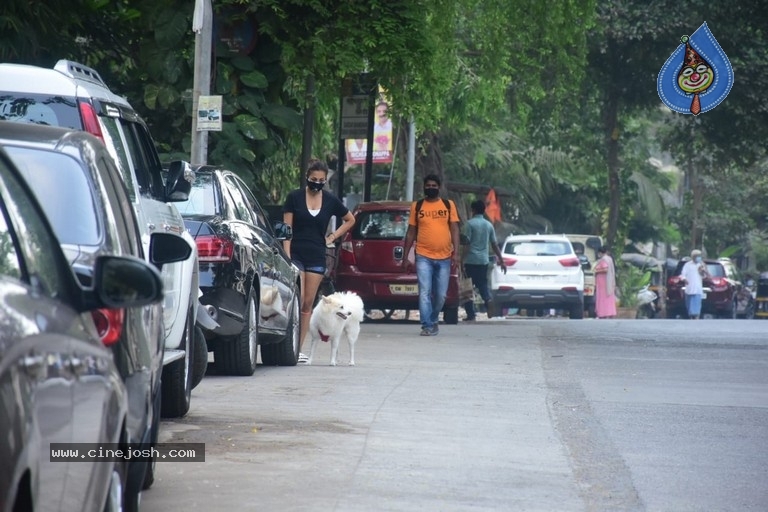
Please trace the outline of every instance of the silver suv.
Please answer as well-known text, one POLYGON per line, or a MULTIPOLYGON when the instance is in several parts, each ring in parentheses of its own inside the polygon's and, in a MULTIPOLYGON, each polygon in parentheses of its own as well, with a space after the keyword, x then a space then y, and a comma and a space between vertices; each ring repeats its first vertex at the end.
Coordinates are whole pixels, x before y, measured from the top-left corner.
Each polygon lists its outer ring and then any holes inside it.
POLYGON ((582 319, 584 312, 584 274, 581 263, 570 242, 564 235, 513 235, 506 238, 501 251, 506 267, 506 274, 502 273, 498 267, 494 267, 491 276, 491 291, 494 302, 498 308, 508 308, 563 309, 568 311, 570 319, 582 319))
POLYGON ((187 199, 194 176, 188 164, 182 161, 172 162, 168 181, 164 182, 161 175, 161 163, 153 140, 144 122, 124 98, 113 93, 95 70, 75 62, 60 60, 53 69, 14 64, 0 64, 0 120, 62 126, 89 132, 103 141, 118 167, 139 222, 145 254, 149 254, 150 234, 157 232, 178 234, 192 247, 192 254, 186 261, 162 266, 164 293, 163 314, 165 338, 161 390, 161 409, 164 417, 182 417, 188 411, 194 379, 194 344, 200 342, 195 335, 198 295, 198 265, 196 244, 185 228, 183 220, 176 207, 168 203, 187 199))

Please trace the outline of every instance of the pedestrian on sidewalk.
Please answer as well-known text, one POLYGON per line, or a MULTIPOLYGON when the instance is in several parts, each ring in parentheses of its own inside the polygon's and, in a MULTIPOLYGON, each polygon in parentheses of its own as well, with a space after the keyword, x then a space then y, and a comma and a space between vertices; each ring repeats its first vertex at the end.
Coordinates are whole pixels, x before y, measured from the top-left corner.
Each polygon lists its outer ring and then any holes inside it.
MULTIPOLYGON (((477 288, 484 303, 489 318, 493 316, 493 306, 491 302, 491 296, 488 284, 488 272, 490 260, 489 253, 489 247, 493 252, 502 272, 506 275, 506 267, 497 241, 493 224, 485 218, 485 203, 481 200, 476 200, 469 205, 473 216, 467 223, 467 230, 469 242, 466 248, 464 259, 464 274, 471 279, 473 287, 477 288)), ((475 321, 476 315, 473 299, 463 303, 466 314, 466 321, 475 321)))
POLYGON ((423 179, 423 190, 425 198, 412 203, 410 211, 409 225, 405 238, 404 246, 403 269, 407 272, 409 252, 415 242, 415 261, 419 295, 419 308, 422 328, 420 336, 434 336, 438 334, 438 318, 444 304, 449 282, 451 263, 460 266, 458 213, 454 201, 440 197, 441 180, 437 175, 431 174, 423 179))
POLYGON ((353 227, 355 220, 354 216, 337 197, 323 188, 327 181, 328 167, 322 160, 311 160, 307 169, 305 187, 290 192, 285 200, 283 217, 284 222, 292 227, 292 239, 282 242, 286 253, 301 271, 301 315, 300 322, 299 363, 306 363, 308 358, 301 350, 309 328, 309 323, 316 295, 326 271, 326 246, 334 243, 353 227), (333 216, 344 222, 331 233, 326 235, 330 221, 333 216))

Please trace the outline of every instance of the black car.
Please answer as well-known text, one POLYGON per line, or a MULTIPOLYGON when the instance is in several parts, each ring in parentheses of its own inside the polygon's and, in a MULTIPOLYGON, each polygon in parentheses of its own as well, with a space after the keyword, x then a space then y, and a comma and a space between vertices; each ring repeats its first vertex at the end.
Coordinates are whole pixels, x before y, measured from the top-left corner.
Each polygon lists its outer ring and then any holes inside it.
MULTIPOLYGON (((0 142, 35 194, 52 226, 66 256, 83 287, 91 287, 98 258, 105 255, 145 258, 138 224, 123 182, 103 143, 85 132, 52 127, 0 122, 0 142)), ((162 367, 164 330, 162 304, 156 303, 134 308, 98 308, 90 312, 103 344, 110 347, 129 395, 129 409, 126 424, 126 442, 148 445, 157 441, 161 402, 160 388, 162 367)), ((181 237, 172 234, 156 233, 151 236, 150 261, 160 268, 164 264, 186 259, 192 249, 181 237)), ((137 462, 129 465, 126 492, 130 500, 137 501, 139 492, 153 479, 152 464, 137 462)))
POLYGON ((199 262, 200 302, 206 306, 219 324, 218 328, 205 332, 209 350, 213 351, 217 370, 236 375, 252 375, 257 365, 257 349, 260 344, 262 363, 268 365, 296 365, 298 361, 300 274, 283 249, 282 241, 291 237, 290 227, 280 221, 272 225, 269 218, 244 182, 233 172, 212 166, 202 166, 195 169, 195 179, 188 201, 176 203, 188 230, 196 240, 199 262))
MULTIPOLYGON (((50 443, 125 443, 130 404, 126 389, 113 360, 112 351, 97 338, 93 319, 103 311, 121 309, 130 310, 162 300, 162 281, 158 271, 139 258, 104 254, 95 256, 87 276, 89 287, 82 287, 76 278, 43 211, 27 183, 0 148, 0 342, 0 479, 0 510, 70 510, 89 511, 118 510, 123 504, 126 469, 125 462, 56 462, 50 443)), ((112 346, 128 350, 130 345, 122 339, 112 346)))

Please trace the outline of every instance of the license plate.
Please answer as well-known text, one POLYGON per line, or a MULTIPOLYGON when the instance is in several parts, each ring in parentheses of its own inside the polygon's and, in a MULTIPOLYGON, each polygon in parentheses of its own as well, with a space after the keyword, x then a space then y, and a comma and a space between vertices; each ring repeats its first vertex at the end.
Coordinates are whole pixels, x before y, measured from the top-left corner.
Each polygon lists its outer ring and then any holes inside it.
POLYGON ((418 295, 418 285, 415 284, 411 285, 393 284, 389 284, 390 294, 397 295, 418 295))
POLYGON ((545 275, 529 275, 528 277, 527 275, 527 280, 532 281, 544 281, 549 279, 549 276, 545 275))

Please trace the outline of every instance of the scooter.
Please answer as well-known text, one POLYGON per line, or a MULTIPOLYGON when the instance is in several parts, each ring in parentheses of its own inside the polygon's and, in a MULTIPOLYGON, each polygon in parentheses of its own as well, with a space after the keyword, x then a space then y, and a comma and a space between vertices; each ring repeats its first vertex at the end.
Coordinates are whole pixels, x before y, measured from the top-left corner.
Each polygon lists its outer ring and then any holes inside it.
POLYGON ((656 302, 659 296, 654 291, 649 288, 649 285, 646 285, 638 291, 637 294, 638 303, 637 308, 636 318, 641 319, 646 319, 655 318, 658 310, 656 302))

